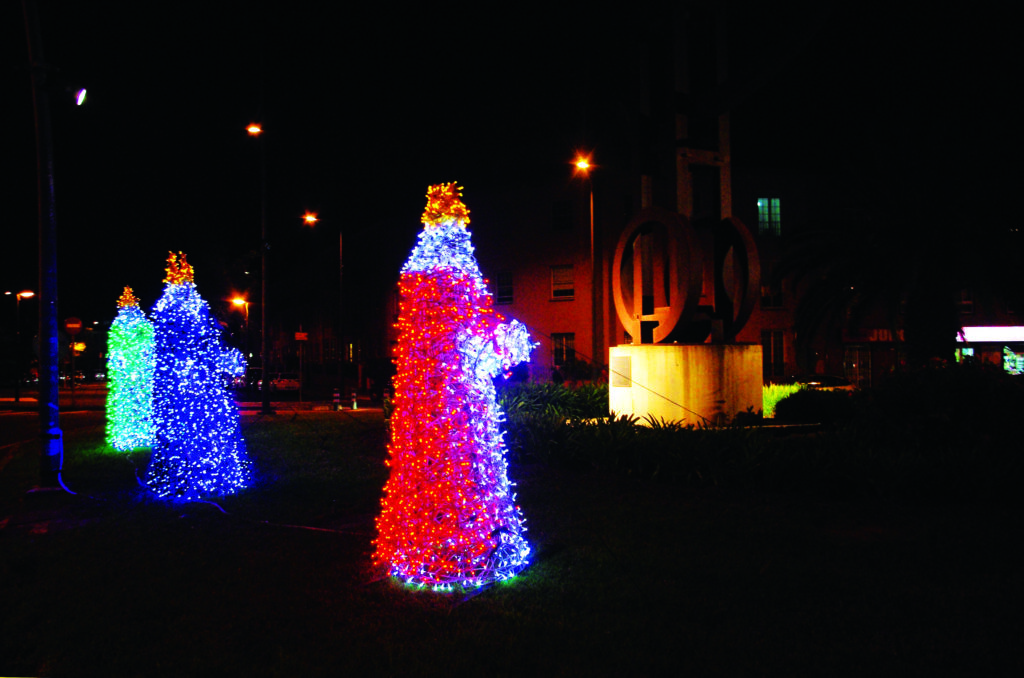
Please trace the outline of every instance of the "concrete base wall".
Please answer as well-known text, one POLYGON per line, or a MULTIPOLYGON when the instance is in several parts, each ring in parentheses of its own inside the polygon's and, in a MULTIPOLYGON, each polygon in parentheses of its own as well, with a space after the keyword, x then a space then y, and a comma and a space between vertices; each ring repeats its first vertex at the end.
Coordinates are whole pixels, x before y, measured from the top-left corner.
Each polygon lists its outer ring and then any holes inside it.
POLYGON ((704 421, 721 425, 749 407, 755 412, 762 410, 762 347, 758 344, 719 344, 673 345, 647 344, 643 345, 621 345, 610 348, 609 372, 610 376, 609 401, 610 411, 617 415, 628 414, 641 418, 647 416, 668 421, 682 421, 688 424, 698 425, 704 421))

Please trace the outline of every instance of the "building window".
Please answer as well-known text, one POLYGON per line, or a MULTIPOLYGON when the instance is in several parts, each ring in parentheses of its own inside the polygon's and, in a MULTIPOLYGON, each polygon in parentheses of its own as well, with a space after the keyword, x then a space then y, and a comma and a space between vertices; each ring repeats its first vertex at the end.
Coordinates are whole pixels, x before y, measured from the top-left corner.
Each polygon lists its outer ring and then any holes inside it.
POLYGON ((968 363, 974 360, 974 348, 972 347, 955 348, 955 359, 957 363, 968 363))
POLYGON ((758 234, 763 235, 781 236, 781 230, 780 203, 780 198, 761 198, 757 200, 758 212, 758 234))
POLYGON ((767 382, 784 376, 785 367, 784 358, 784 332, 780 330, 762 330, 761 339, 763 354, 763 381, 767 382))
POLYGON ((553 364, 558 367, 571 366, 575 361, 575 356, 574 343, 575 337, 574 333, 552 333, 553 353, 553 364))
POLYGON ((508 271, 500 272, 496 275, 496 291, 495 302, 498 304, 509 304, 513 303, 514 296, 513 291, 513 278, 512 273, 508 271))
POLYGON ((565 266, 551 266, 551 298, 557 300, 574 299, 574 289, 573 268, 571 265, 565 266))

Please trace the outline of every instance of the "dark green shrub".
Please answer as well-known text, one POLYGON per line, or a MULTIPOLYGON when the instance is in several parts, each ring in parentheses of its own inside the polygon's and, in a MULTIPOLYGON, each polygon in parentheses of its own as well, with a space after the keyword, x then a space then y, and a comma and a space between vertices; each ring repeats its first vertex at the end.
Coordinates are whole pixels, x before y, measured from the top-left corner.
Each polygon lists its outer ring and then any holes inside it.
POLYGON ((693 487, 715 486, 763 492, 797 492, 831 500, 881 497, 898 501, 1019 503, 1019 488, 1024 480, 1024 457, 1019 452, 1017 414, 1024 409, 1024 389, 1019 381, 994 371, 958 368, 897 375, 879 387, 851 394, 840 391, 802 391, 780 402, 775 421, 824 423, 818 431, 731 427, 695 427, 665 421, 605 416, 607 392, 594 388, 587 392, 554 385, 524 385, 501 394, 507 410, 506 437, 511 461, 543 463, 582 471, 597 469, 643 480, 656 480, 693 487))
POLYGON ((1024 410, 1024 388, 1019 380, 988 366, 952 366, 896 374, 882 385, 859 394, 855 400, 855 416, 837 432, 838 451, 867 467, 884 494, 933 502, 963 501, 1014 502, 1024 477, 1024 460, 1020 453, 1018 414, 1024 410))
POLYGON ((816 423, 830 425, 849 419, 852 415, 851 398, 849 392, 838 390, 833 391, 809 389, 802 389, 778 401, 775 407, 775 421, 786 423, 816 423))
POLYGON ((1019 380, 998 369, 981 366, 954 366, 916 371, 894 375, 882 385, 858 394, 856 426, 860 427, 875 440, 906 446, 967 450, 1006 446, 1015 448, 1019 434, 1018 418, 1024 409, 1024 388, 1019 380))
POLYGON ((773 418, 775 415, 775 409, 778 402, 788 397, 798 391, 807 388, 805 384, 764 384, 762 388, 762 394, 763 414, 764 418, 773 418))
POLYGON ((608 383, 585 383, 572 386, 543 382, 533 383, 513 383, 503 384, 497 389, 498 403, 508 418, 523 415, 548 415, 561 417, 565 419, 582 419, 606 417, 609 415, 608 406, 608 383))

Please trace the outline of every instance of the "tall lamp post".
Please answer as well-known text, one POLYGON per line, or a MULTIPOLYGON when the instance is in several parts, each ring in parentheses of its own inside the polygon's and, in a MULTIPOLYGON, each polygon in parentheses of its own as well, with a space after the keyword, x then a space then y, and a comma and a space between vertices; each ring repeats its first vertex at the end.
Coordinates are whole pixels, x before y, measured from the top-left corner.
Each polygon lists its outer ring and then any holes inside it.
MULTIPOLYGON (((343 318, 342 314, 343 310, 343 232, 339 228, 339 276, 338 325, 339 369, 339 392, 344 390, 344 371, 343 367, 345 358, 347 354, 343 337, 343 318)), ((317 213, 307 212, 303 216, 303 220, 305 224, 312 227, 319 221, 317 213)))
POLYGON ((14 403, 20 403, 21 360, 22 352, 21 353, 20 320, 20 301, 24 298, 30 298, 35 296, 34 292, 30 290, 24 290, 16 294, 9 291, 5 292, 5 295, 14 295, 16 299, 15 327, 16 333, 16 339, 14 355, 15 359, 15 370, 14 403))
POLYGON ((591 353, 592 366, 604 365, 603 314, 603 304, 601 291, 602 279, 597 253, 594 215, 593 186, 590 173, 594 166, 591 160, 591 155, 578 152, 573 161, 575 175, 582 177, 586 182, 588 197, 591 279, 591 336, 592 340, 591 353))
POLYGON ((231 299, 231 303, 236 306, 244 308, 244 319, 246 330, 248 333, 249 313, 249 302, 245 299, 241 297, 235 297, 231 299))
POLYGON ((256 123, 252 123, 247 128, 248 134, 258 140, 260 154, 261 184, 260 188, 261 200, 261 347, 261 366, 262 384, 261 393, 262 397, 261 414, 272 414, 270 403, 270 381, 267 366, 268 347, 267 336, 267 277, 268 267, 267 263, 269 246, 267 223, 266 159, 265 147, 261 136, 263 131, 262 126, 256 123))
MULTIPOLYGON (((235 306, 244 309, 245 344, 246 353, 248 353, 250 345, 249 340, 249 304, 248 300, 242 297, 237 296, 231 299, 231 303, 235 306)), ((245 359, 248 363, 248 354, 245 359)))
POLYGON ((44 59, 36 5, 33 0, 23 0, 22 6, 25 23, 30 70, 36 141, 39 261, 39 386, 40 482, 43 487, 57 487, 63 455, 63 438, 59 423, 58 376, 59 359, 57 297, 57 255, 53 157, 47 77, 48 70, 44 59))

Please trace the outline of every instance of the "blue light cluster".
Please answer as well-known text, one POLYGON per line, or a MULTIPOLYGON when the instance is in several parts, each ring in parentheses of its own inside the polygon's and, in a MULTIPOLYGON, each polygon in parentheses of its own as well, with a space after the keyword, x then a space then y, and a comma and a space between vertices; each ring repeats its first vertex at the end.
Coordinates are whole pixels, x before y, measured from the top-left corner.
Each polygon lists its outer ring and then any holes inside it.
POLYGON ((152 457, 147 473, 147 485, 161 497, 190 500, 235 493, 250 484, 252 471, 239 426, 237 408, 227 390, 225 375, 240 375, 244 370, 244 360, 238 351, 223 345, 220 328, 210 313, 209 306, 199 295, 190 277, 181 280, 169 275, 169 283, 151 313, 155 330, 155 370, 153 396, 153 413, 155 432, 152 457))

